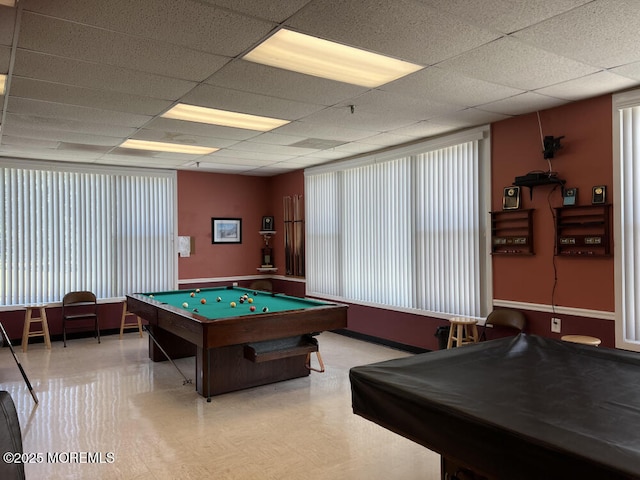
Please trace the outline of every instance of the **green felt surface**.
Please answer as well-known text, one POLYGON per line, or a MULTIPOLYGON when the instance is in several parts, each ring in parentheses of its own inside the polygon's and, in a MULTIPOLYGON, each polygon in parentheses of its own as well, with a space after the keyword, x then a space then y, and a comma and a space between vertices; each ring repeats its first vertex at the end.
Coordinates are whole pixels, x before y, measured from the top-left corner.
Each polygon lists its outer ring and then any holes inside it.
POLYGON ((159 302, 192 312, 210 319, 217 319, 248 315, 256 315, 263 314, 263 308, 268 307, 268 313, 274 313, 286 311, 312 308, 327 305, 327 303, 315 300, 301 298, 261 291, 237 287, 230 288, 224 287, 217 287, 213 288, 203 288, 197 293, 195 289, 160 292, 150 292, 144 294, 159 302), (240 296, 247 294, 253 299, 253 304, 246 301, 240 304, 240 296), (230 306, 231 301, 237 303, 235 308, 230 306), (253 312, 249 311, 252 305, 257 309, 253 312), (189 307, 182 307, 186 301, 189 307), (200 303, 202 299, 206 300, 205 304, 200 303), (217 301, 218 296, 221 300, 217 301))

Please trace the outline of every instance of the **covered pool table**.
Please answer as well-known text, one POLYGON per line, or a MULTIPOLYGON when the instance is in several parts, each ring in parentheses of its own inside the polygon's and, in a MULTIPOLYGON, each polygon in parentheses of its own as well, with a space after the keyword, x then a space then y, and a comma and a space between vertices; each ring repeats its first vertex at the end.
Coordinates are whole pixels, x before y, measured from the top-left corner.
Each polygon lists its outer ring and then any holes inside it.
MULTIPOLYGON (((317 340, 312 334, 347 327, 347 306, 339 304, 235 287, 216 287, 199 289, 127 294, 127 309, 148 321, 148 330, 172 359, 196 355, 196 390, 209 399, 213 395, 308 375, 309 371, 307 364, 308 354, 318 350, 317 340)), ((149 356, 154 361, 166 360, 163 354, 150 337, 149 344, 149 356)))
POLYGON ((518 337, 502 339, 385 362, 352 368, 350 373, 354 413, 440 453, 442 457, 442 478, 474 478, 534 480, 597 479, 640 479, 640 354, 619 350, 575 344, 521 333, 518 337))

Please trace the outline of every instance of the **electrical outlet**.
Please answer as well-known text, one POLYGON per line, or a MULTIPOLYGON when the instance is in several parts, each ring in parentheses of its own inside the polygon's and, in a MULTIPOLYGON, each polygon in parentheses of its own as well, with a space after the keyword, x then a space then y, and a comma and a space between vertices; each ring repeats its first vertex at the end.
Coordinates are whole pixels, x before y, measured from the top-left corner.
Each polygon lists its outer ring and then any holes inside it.
POLYGON ((556 333, 561 333, 561 318, 557 318, 553 317, 555 318, 551 318, 551 332, 556 333))

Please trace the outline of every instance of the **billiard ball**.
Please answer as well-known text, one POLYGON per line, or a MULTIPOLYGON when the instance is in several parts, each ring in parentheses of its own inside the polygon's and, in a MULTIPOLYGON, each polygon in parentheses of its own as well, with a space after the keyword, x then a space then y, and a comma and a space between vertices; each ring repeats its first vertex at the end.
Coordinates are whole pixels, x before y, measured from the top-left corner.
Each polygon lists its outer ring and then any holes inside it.
POLYGON ((190 297, 195 297, 195 293, 193 292, 191 292, 190 295, 190 297))
POLYGON ((233 308, 237 307, 236 306, 236 303, 234 302, 230 302, 230 306, 233 308))
POLYGON ((256 307, 252 305, 250 308, 250 311, 253 312, 256 310, 256 307))
POLYGON ((206 304, 206 299, 204 298, 203 297, 200 301, 201 304, 206 304))
POLYGON ((181 305, 185 308, 189 307, 188 306, 188 303, 186 302, 185 302, 181 305))
POLYGON ((154 295, 152 294, 149 295, 150 298, 154 298, 154 295))
POLYGON ((255 290, 253 293, 254 296, 257 296, 258 294, 257 290, 256 292, 255 290))
POLYGON ((243 299, 245 298, 240 298, 239 301, 242 305, 243 304, 245 300, 243 299))
POLYGON ((200 293, 200 289, 198 287, 195 291, 196 293, 200 293))
POLYGON ((192 310, 196 313, 198 313, 198 309, 196 308, 195 308, 192 310))
POLYGON ((254 299, 250 297, 247 299, 248 303, 253 303, 254 300, 252 300, 254 299))
POLYGON ((218 296, 216 300, 217 302, 221 302, 222 298, 221 300, 221 297, 218 296))
POLYGON ((268 308, 266 307, 265 306, 262 310, 262 312, 266 313, 267 311, 268 313, 268 308))

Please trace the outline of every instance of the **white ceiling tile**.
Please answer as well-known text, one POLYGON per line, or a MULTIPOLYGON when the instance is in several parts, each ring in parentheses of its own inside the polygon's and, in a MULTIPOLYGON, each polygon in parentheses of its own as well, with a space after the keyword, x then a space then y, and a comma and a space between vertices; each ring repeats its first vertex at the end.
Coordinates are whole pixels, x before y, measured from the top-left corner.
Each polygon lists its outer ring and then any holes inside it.
POLYGON ((244 129, 213 125, 203 123, 193 122, 158 117, 145 125, 145 129, 157 130, 162 132, 179 133, 190 135, 201 136, 239 141, 246 140, 256 137, 262 133, 257 131, 244 129))
POLYGON ((125 34, 169 42, 196 50, 228 56, 235 56, 252 46, 275 27, 275 23, 243 15, 202 2, 166 0, 115 0, 95 2, 89 2, 77 0, 58 0, 54 2, 47 0, 30 0, 25 9, 38 13, 125 34))
POLYGON ((24 12, 18 44, 21 49, 38 51, 55 55, 128 68, 150 73, 196 81, 202 81, 224 65, 229 58, 186 48, 161 41, 126 35, 57 19, 24 12))
POLYGON ((456 128, 449 125, 438 124, 430 121, 420 121, 422 122, 415 123, 409 126, 396 129, 390 132, 392 134, 426 138, 427 137, 443 134, 455 130, 456 128))
MULTIPOLYGON (((537 90, 537 92, 542 94, 573 101, 596 96, 636 86, 640 84, 640 77, 636 80, 604 71, 537 90)), ((637 72, 640 74, 640 67, 637 72)))
POLYGON ((380 132, 374 131, 356 130, 338 126, 331 124, 317 124, 301 121, 295 121, 276 129, 275 132, 280 134, 305 137, 310 138, 319 138, 328 140, 355 141, 378 133, 380 132))
MULTIPOLYGON (((394 129, 411 124, 415 122, 415 117, 419 115, 414 112, 408 112, 404 116, 398 117, 394 110, 390 110, 381 105, 377 112, 372 104, 363 104, 354 105, 354 111, 352 114, 349 106, 344 106, 329 108, 305 117, 303 121, 313 124, 320 125, 333 125, 337 127, 343 127, 369 131, 380 132, 394 129)), ((445 110, 439 110, 438 114, 457 109, 449 108, 445 110)))
POLYGON ((9 113, 6 118, 7 122, 14 128, 28 128, 55 131, 64 131, 115 137, 126 137, 133 134, 137 128, 117 125, 108 125, 83 121, 46 117, 23 115, 9 113))
POLYGON ((556 0, 551 2, 545 1, 519 0, 420 0, 420 1, 447 13, 466 19, 469 23, 486 28, 494 29, 504 33, 511 33, 570 10, 576 7, 591 1, 592 0, 556 0))
POLYGON ((623 76, 637 80, 640 80, 640 61, 636 62, 625 65, 611 69, 610 72, 623 76))
POLYGON ((100 123, 108 125, 116 125, 132 127, 140 127, 146 123, 152 118, 151 116, 96 109, 81 106, 49 102, 12 96, 9 100, 7 112, 13 113, 52 118, 59 118, 65 120, 75 120, 83 122, 91 122, 100 123))
POLYGON ((43 54, 22 50, 16 59, 13 75, 20 77, 24 77, 94 89, 127 93, 161 99, 176 100, 196 86, 196 82, 173 78, 102 64, 43 54))
POLYGON ((448 125, 459 128, 469 127, 492 123, 511 118, 511 116, 503 114, 485 111, 474 108, 470 108, 432 119, 432 122, 443 125, 448 125))
POLYGON ((449 71, 436 67, 429 67, 406 77, 382 86, 381 90, 400 93, 406 95, 425 98, 441 103, 470 107, 512 96, 523 92, 523 90, 488 82, 460 74, 454 71, 449 71))
POLYGON ((12 44, 14 31, 15 15, 17 10, 18 9, 0 5, 0 45, 11 46, 12 44))
POLYGON ((245 61, 235 61, 228 64, 210 77, 206 83, 220 87, 265 95, 280 98, 321 105, 332 105, 367 91, 365 88, 267 66, 245 61))
POLYGON ((211 4, 221 6, 236 11, 240 13, 258 17, 279 23, 285 20, 298 10, 306 5, 311 0, 288 0, 268 1, 242 0, 203 0, 211 4))
POLYGON ((523 90, 531 90, 590 74, 598 71, 598 69, 525 44, 511 38, 506 37, 485 45, 475 50, 464 53, 455 58, 442 62, 438 66, 446 70, 458 72, 464 75, 494 83, 504 85, 523 90))
POLYGON ((39 140, 31 138, 21 137, 17 137, 9 135, 3 135, 2 142, 3 145, 9 145, 14 146, 27 147, 31 149, 43 148, 50 149, 54 149, 59 146, 60 142, 53 140, 39 140))
POLYGON ((233 147, 228 150, 236 151, 256 152, 260 154, 273 154, 271 153, 294 156, 301 155, 305 155, 311 152, 319 151, 318 149, 300 148, 292 146, 275 145, 271 144, 252 142, 243 142, 233 146, 233 147))
POLYGON ((208 158, 229 157, 246 160, 254 160, 260 163, 264 163, 282 161, 291 158, 291 155, 268 153, 257 151, 249 151, 239 150, 229 147, 218 151, 208 155, 208 158))
POLYGON ((412 135, 401 135, 393 133, 381 133, 361 140, 361 143, 374 144, 372 145, 385 146, 400 145, 417 139, 419 137, 412 135))
POLYGON ((514 34, 516 38, 543 49, 598 67, 611 68, 640 60, 640 5, 637 0, 596 0, 573 10, 530 27, 514 34))
POLYGON ((0 73, 7 74, 9 70, 11 54, 11 49, 8 47, 4 47, 0 46, 0 73))
POLYGON ((110 92, 47 82, 20 77, 13 77, 11 86, 10 95, 58 103, 63 103, 99 109, 112 110, 145 115, 155 115, 163 112, 169 108, 172 102, 165 100, 156 99, 117 92, 110 92))
MULTIPOLYGON (((380 90, 372 90, 352 100, 354 107, 354 115, 361 113, 366 113, 383 116, 390 119, 399 119, 404 121, 406 125, 413 122, 409 120, 423 120, 434 116, 456 111, 461 108, 455 105, 436 102, 421 95, 413 96, 380 90)), ((346 108, 342 111, 349 113, 346 108)), ((395 128, 401 125, 390 127, 395 128)), ((341 104, 346 107, 345 103, 341 104)))
POLYGON ((481 45, 498 37, 495 33, 469 25, 463 20, 444 15, 438 15, 436 10, 411 0, 395 0, 391 2, 385 2, 365 0, 316 0, 300 12, 294 15, 286 24, 303 31, 326 39, 411 61, 426 66, 440 61, 481 45))
POLYGON ((507 115, 514 116, 526 113, 533 111, 556 107, 567 102, 564 100, 532 92, 527 92, 516 96, 479 106, 478 109, 485 111, 507 115))
POLYGON ((253 142, 274 145, 281 145, 286 146, 302 141, 306 140, 306 137, 302 137, 289 135, 285 135, 277 133, 269 132, 264 132, 255 137, 247 140, 250 142, 253 142))
POLYGON ((228 147, 238 142, 236 140, 224 139, 205 136, 200 136, 177 132, 171 132, 147 129, 142 129, 131 135, 131 138, 142 140, 162 142, 210 147, 223 148, 228 147))
POLYGON ((22 127, 14 126, 9 122, 3 129, 3 134, 19 137, 28 138, 32 138, 40 140, 48 140, 93 145, 114 146, 121 143, 121 139, 116 137, 110 137, 106 136, 85 134, 73 132, 45 130, 33 127, 22 127))
POLYGON ((201 84, 182 98, 183 103, 239 112, 288 120, 298 119, 326 107, 317 105, 276 98, 264 95, 255 94, 201 84))

